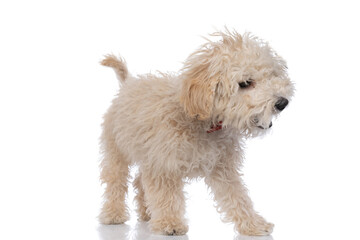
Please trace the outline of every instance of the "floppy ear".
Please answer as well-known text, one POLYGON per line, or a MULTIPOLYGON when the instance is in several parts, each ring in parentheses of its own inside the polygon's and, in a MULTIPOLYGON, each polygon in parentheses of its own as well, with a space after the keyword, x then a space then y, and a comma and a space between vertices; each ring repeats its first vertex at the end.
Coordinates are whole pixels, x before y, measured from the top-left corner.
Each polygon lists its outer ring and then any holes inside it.
POLYGON ((208 70, 210 63, 203 64, 199 64, 199 65, 195 63, 195 65, 188 68, 186 72, 182 75, 183 79, 181 92, 181 96, 180 100, 184 108, 187 115, 191 117, 195 117, 200 120, 204 120, 208 119, 211 115, 217 83, 219 82, 219 76, 220 75, 216 74, 209 76, 208 70))
POLYGON ((191 117, 196 117, 200 120, 205 120, 211 117, 217 84, 221 81, 226 81, 227 72, 229 71, 231 58, 231 53, 238 50, 242 44, 242 38, 238 33, 234 32, 232 33, 226 29, 225 33, 220 32, 210 35, 222 37, 222 41, 214 42, 210 41, 210 40, 199 49, 189 56, 185 63, 181 77, 182 79, 182 85, 180 101, 184 108, 187 115, 191 117))

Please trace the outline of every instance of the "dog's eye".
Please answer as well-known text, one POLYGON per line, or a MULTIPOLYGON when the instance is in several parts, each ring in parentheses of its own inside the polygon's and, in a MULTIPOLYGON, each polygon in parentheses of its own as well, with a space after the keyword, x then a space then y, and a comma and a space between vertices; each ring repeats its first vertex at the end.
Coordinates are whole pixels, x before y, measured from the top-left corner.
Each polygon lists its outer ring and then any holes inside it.
POLYGON ((252 85, 253 80, 251 79, 247 80, 243 82, 240 82, 239 85, 239 87, 243 89, 248 87, 252 85))

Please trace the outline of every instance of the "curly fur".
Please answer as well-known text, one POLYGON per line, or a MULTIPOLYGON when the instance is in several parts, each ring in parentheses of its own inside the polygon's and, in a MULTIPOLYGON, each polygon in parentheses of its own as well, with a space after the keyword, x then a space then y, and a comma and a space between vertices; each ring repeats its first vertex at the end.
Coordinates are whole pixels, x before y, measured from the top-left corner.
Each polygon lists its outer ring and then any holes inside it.
POLYGON ((293 85, 287 75, 285 61, 270 48, 267 43, 247 33, 243 35, 226 30, 212 35, 221 38, 220 42, 207 40, 206 44, 189 56, 179 74, 144 75, 136 77, 129 75, 124 61, 110 54, 102 61, 103 65, 114 68, 122 87, 104 117, 103 130, 101 141, 103 156, 101 167, 101 178, 106 187, 104 196, 105 202, 100 215, 100 221, 105 224, 116 224, 125 222, 128 218, 128 212, 125 203, 130 165, 139 165, 139 172, 134 182, 139 220, 149 221, 153 231, 164 234, 186 234, 188 227, 184 217, 185 209, 185 200, 183 191, 184 179, 203 177, 214 195, 218 211, 224 214, 224 220, 235 224, 236 230, 245 235, 266 235, 272 232, 273 225, 256 213, 241 178, 240 169, 242 162, 244 139, 265 133, 274 117, 280 112, 274 108, 280 96, 289 100, 293 94, 293 85), (222 121, 223 130, 207 133, 211 125, 222 121), (239 82, 251 81, 251 85, 244 89, 239 87, 239 82))

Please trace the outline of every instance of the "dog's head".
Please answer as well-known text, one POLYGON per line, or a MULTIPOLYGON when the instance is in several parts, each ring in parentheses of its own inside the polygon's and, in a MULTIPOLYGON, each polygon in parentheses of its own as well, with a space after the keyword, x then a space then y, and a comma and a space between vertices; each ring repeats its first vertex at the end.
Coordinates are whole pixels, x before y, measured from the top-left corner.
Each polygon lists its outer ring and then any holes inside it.
POLYGON ((248 134, 254 134, 261 129, 269 129, 272 125, 272 118, 282 111, 287 105, 294 91, 294 87, 287 74, 286 62, 279 56, 264 42, 259 39, 248 34, 242 36, 235 32, 226 31, 213 34, 222 38, 219 42, 209 41, 186 60, 181 76, 182 80, 181 101, 188 116, 203 120, 210 120, 215 123, 221 121, 224 126, 232 126, 248 134))

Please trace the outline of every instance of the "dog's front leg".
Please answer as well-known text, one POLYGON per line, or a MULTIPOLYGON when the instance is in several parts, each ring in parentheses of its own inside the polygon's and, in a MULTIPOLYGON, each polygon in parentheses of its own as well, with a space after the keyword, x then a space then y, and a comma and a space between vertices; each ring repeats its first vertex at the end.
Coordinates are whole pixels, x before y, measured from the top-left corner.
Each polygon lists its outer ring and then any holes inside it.
POLYGON ((215 200, 217 203, 217 208, 219 212, 224 213, 225 216, 224 221, 233 222, 237 231, 245 235, 267 235, 271 234, 273 228, 273 224, 266 222, 266 220, 255 212, 252 202, 248 195, 247 190, 243 183, 236 165, 234 161, 227 159, 219 162, 210 175, 205 178, 205 182, 209 185, 214 195, 215 200))
POLYGON ((185 210, 185 199, 183 190, 184 184, 182 177, 177 175, 176 173, 157 173, 160 171, 155 171, 152 169, 142 169, 142 176, 141 178, 144 189, 145 196, 145 200, 151 215, 150 224, 151 230, 154 232, 169 235, 183 235, 188 231, 188 227, 184 218, 185 210))

